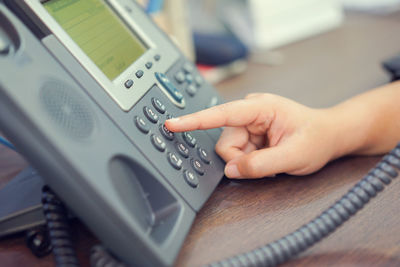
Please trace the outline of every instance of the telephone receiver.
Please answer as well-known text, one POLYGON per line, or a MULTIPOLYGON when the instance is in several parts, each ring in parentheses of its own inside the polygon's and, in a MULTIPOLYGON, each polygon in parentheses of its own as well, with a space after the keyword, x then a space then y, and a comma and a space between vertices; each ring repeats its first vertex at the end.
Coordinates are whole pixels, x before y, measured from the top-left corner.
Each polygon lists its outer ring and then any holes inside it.
POLYGON ((75 216, 79 217, 112 253, 124 263, 135 266, 171 266, 175 259, 197 213, 223 177, 224 162, 214 153, 214 146, 220 134, 220 129, 172 134, 163 124, 166 119, 194 112, 224 102, 213 87, 203 79, 193 63, 187 60, 178 49, 133 0, 18 0, 0 2, 0 128, 39 173, 45 182, 61 199, 75 216))

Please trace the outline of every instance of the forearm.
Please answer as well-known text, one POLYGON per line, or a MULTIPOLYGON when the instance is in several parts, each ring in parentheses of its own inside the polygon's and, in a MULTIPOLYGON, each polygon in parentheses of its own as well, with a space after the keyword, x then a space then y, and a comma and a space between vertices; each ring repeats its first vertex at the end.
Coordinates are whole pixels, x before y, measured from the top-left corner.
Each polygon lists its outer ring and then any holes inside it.
POLYGON ((333 158, 336 158, 348 154, 368 155, 385 153, 395 146, 400 140, 400 81, 367 92, 352 98, 331 108, 326 110, 329 115, 330 113, 332 119, 331 126, 334 133, 334 142, 337 144, 333 158))

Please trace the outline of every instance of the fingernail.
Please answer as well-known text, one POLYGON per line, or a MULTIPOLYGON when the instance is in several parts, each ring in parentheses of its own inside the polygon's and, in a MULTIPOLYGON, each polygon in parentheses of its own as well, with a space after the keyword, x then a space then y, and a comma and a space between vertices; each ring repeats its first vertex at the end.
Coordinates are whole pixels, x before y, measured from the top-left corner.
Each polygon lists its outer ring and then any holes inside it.
POLYGON ((230 164, 225 167, 225 175, 230 178, 236 178, 241 176, 241 175, 236 164, 230 164))

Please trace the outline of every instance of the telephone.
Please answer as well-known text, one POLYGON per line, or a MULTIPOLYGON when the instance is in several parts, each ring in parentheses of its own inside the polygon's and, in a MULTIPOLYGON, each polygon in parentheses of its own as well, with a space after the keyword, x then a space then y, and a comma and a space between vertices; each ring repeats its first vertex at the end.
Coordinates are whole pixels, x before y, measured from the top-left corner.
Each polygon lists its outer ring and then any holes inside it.
POLYGON ((175 45, 155 25, 133 0, 1 0, 0 8, 0 128, 40 173, 48 184, 67 205, 119 259, 130 265, 141 266, 168 266, 172 264, 196 215, 223 176, 224 162, 214 153, 214 145, 220 134, 219 129, 178 134, 167 130, 163 123, 167 118, 197 111, 223 102, 216 91, 201 76, 194 65, 186 59, 175 45))

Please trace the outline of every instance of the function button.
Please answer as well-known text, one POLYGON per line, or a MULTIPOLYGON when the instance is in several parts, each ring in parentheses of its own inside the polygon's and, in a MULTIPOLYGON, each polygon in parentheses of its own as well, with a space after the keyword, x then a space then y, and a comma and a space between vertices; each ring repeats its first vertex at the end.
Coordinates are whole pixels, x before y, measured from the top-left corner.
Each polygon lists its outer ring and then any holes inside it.
POLYGON ((202 148, 198 148, 197 151, 200 158, 204 163, 209 164, 210 164, 211 160, 211 158, 209 154, 206 150, 202 148))
POLYGON ((141 70, 138 70, 135 75, 136 75, 137 78, 141 78, 144 74, 145 73, 141 70))
POLYGON ((185 73, 192 73, 194 69, 193 65, 188 62, 187 62, 183 65, 183 69, 185 73))
POLYGON ((203 84, 203 79, 200 75, 196 75, 194 79, 196 85, 199 87, 203 84))
POLYGON ((134 83, 133 80, 129 79, 124 83, 124 84, 127 89, 131 88, 134 83))
POLYGON ((198 186, 199 182, 198 177, 192 172, 188 170, 185 170, 183 174, 184 178, 184 179, 191 187, 196 188, 198 186))
POLYGON ((169 163, 176 169, 179 170, 183 167, 182 166, 183 162, 181 158, 174 153, 169 152, 167 156, 168 158, 169 163))
POLYGON ((148 133, 150 129, 149 128, 145 120, 142 118, 138 116, 135 116, 134 120, 135 122, 135 124, 140 131, 146 134, 148 133))
POLYGON ((166 144, 160 136, 153 134, 151 136, 151 141, 155 148, 161 152, 164 152, 166 148, 166 144))
POLYGON ((149 107, 145 106, 143 110, 144 110, 144 113, 148 120, 149 120, 153 123, 157 123, 157 122, 159 118, 157 114, 149 107))
POLYGON ((187 92, 189 96, 194 97, 197 92, 197 87, 193 84, 189 84, 186 88, 186 92, 187 92))
POLYGON ((156 61, 159 61, 161 58, 162 57, 158 54, 157 53, 154 57, 155 62, 156 61))
POLYGON ((183 95, 170 81, 164 74, 157 72, 156 71, 155 75, 157 79, 161 84, 174 99, 176 101, 181 104, 183 103, 183 95))
POLYGON ((183 138, 187 144, 191 147, 195 147, 197 141, 196 141, 195 137, 193 137, 190 133, 186 132, 185 132, 182 134, 183 138))
POLYGON ((147 62, 145 65, 146 68, 149 69, 151 68, 153 64, 151 63, 153 62, 147 62))
POLYGON ((193 76, 191 74, 187 74, 185 77, 187 82, 190 84, 193 83, 193 76))
POLYGON ((185 158, 188 158, 189 156, 189 150, 185 145, 185 144, 181 142, 177 142, 176 145, 176 147, 180 155, 181 155, 185 158))
POLYGON ((159 128, 162 135, 167 139, 171 141, 174 139, 174 133, 170 131, 166 128, 165 124, 161 124, 159 128))
POLYGON ((180 71, 176 73, 175 76, 174 75, 176 81, 180 84, 184 82, 186 78, 185 74, 181 71, 180 71))
POLYGON ((151 100, 152 104, 156 110, 162 114, 164 114, 166 111, 166 107, 158 98, 154 98, 154 96, 151 100))
POLYGON ((205 171, 204 170, 203 165, 200 161, 196 159, 192 159, 191 162, 191 164, 194 170, 200 175, 204 175, 205 171))

